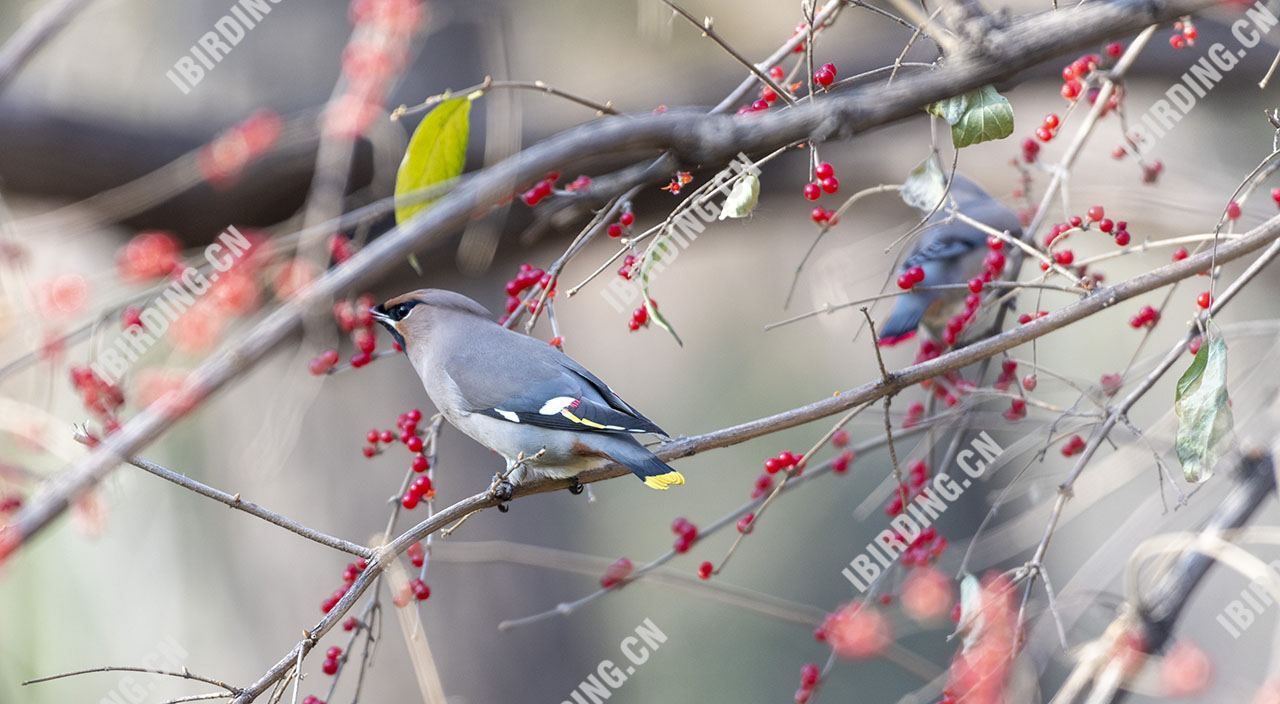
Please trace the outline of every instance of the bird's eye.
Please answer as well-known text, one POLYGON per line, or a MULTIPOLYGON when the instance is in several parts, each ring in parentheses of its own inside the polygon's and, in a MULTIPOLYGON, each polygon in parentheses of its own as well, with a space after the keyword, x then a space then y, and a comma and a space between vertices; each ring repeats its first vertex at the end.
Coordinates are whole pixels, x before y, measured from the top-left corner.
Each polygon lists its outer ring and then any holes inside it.
POLYGON ((396 321, 401 321, 407 316, 412 308, 412 305, 408 303, 401 303, 390 308, 388 312, 389 317, 396 321))

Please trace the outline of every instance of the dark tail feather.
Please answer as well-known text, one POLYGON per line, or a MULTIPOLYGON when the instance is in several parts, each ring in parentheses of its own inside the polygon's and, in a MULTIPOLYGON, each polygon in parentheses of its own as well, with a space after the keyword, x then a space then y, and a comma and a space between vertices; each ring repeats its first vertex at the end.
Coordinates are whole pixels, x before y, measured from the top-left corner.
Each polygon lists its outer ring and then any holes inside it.
POLYGON ((628 436, 616 436, 613 442, 607 443, 606 453, 610 458, 626 467, 652 489, 665 490, 670 486, 684 483, 684 478, 679 472, 662 461, 632 437, 628 436))
POLYGON ((933 303, 934 296, 926 295, 922 292, 900 296, 897 304, 889 317, 878 331, 880 341, 885 344, 891 344, 915 332, 928 307, 933 303))

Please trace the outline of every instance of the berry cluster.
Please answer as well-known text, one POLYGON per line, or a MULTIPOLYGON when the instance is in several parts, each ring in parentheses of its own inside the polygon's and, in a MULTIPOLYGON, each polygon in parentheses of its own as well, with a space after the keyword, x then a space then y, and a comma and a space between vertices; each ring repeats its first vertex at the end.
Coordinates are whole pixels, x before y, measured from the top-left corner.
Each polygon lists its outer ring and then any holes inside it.
POLYGON ((1145 327, 1149 329, 1154 327, 1160 321, 1160 314, 1151 305, 1146 305, 1139 310, 1138 314, 1131 318, 1129 322, 1132 328, 1137 329, 1145 327))
POLYGON ((1169 42, 1172 48, 1179 50, 1189 46, 1193 45, 1198 35, 1198 31, 1188 15, 1174 24, 1174 29, 1176 33, 1170 36, 1169 42))
POLYGON ((180 254, 180 242, 172 233, 161 231, 148 231, 139 233, 116 252, 116 265, 119 276, 127 282, 141 282, 172 274, 181 267, 180 254))
POLYGON ((916 265, 908 268, 898 277, 897 282, 898 287, 903 290, 911 290, 915 285, 924 281, 926 274, 922 267, 916 265))
MULTIPOLYGON (((333 315, 341 331, 349 335, 357 350, 348 361, 356 369, 371 363, 376 347, 376 339, 372 309, 377 303, 371 294, 366 293, 360 295, 354 303, 347 298, 334 302, 333 315)), ((340 356, 336 349, 330 349, 323 352, 309 362, 308 368, 311 374, 319 376, 330 373, 340 360, 340 356)), ((398 351, 399 347, 397 342, 395 346, 398 351)))
POLYGON ((674 544, 674 548, 677 553, 683 553, 687 552, 698 537, 698 530, 696 526, 686 519, 681 517, 675 519, 671 525, 671 529, 678 537, 674 544))
MULTIPOLYGON (((628 323, 628 329, 633 332, 642 327, 647 327, 649 323, 649 315, 646 306, 641 306, 634 310, 631 319, 628 323)), ((656 309, 657 306, 656 301, 653 304, 656 309)))
MULTIPOLYGON (((814 167, 813 179, 803 187, 803 194, 806 200, 814 201, 819 199, 823 193, 834 194, 838 192, 840 187, 839 180, 835 177, 833 166, 827 162, 821 162, 814 167)), ((815 214, 814 220, 819 221, 815 214)), ((828 219, 829 215, 822 220, 828 219)), ((819 212, 815 209, 814 213, 819 212)))
POLYGON ((893 641, 892 627, 888 619, 880 610, 863 606, 857 602, 852 602, 837 612, 827 616, 815 637, 831 646, 836 655, 844 658, 861 660, 876 657, 893 641))
POLYGON ((1006 359, 1002 361, 1001 373, 993 385, 996 390, 1003 392, 1008 391, 1012 384, 1016 379, 1016 373, 1018 365, 1016 361, 1012 359, 1006 359))
POLYGON ((1087 54, 1079 57, 1070 64, 1064 67, 1062 71, 1063 84, 1060 91, 1063 97, 1073 102, 1082 94, 1084 86, 1093 70, 1097 68, 1100 62, 1100 57, 1096 54, 1087 54))
POLYGON ((327 675, 336 675, 339 668, 339 658, 343 658, 343 651, 341 647, 333 646, 326 650, 326 657, 322 664, 322 671, 327 675))
POLYGON ((257 159, 272 148, 280 136, 283 124, 280 116, 274 111, 264 109, 256 112, 245 120, 224 132, 200 150, 197 155, 197 166, 202 177, 215 188, 226 188, 235 182, 247 164, 257 159))
POLYGON ((120 427, 117 413, 124 403, 124 394, 118 385, 109 383, 97 375, 89 366, 72 366, 70 370, 71 380, 85 407, 100 420, 106 433, 113 433, 120 427))
MULTIPOLYGON (((503 324, 507 322, 509 315, 513 314, 522 304, 521 296, 527 291, 535 286, 539 287, 539 291, 549 288, 547 295, 548 299, 554 297, 556 292, 556 282, 546 271, 526 263, 520 265, 519 270, 516 277, 506 282, 504 289, 507 295, 505 306, 506 314, 500 317, 498 322, 503 324)), ((527 305, 529 312, 535 312, 536 302, 531 300, 527 305)))
POLYGON ((966 646, 956 654, 949 669, 949 681, 940 704, 954 704, 958 701, 969 702, 996 702, 1004 698, 1013 669, 1013 661, 1008 655, 1016 650, 1015 640, 1018 620, 1018 608, 1013 599, 1015 592, 1008 578, 997 573, 982 578, 980 591, 964 614, 964 623, 959 624, 962 630, 975 629, 966 646), (980 617, 981 627, 975 628, 980 617))
MULTIPOLYGON (((777 92, 769 85, 765 85, 760 89, 759 98, 749 105, 740 107, 736 114, 740 115, 768 110, 771 105, 778 100, 779 96, 777 92)), ((774 81, 781 81, 784 76, 784 72, 782 68, 778 66, 773 66, 769 72, 774 81)))
POLYGON ((903 429, 909 429, 917 425, 923 418, 925 411, 924 403, 916 401, 910 404, 902 422, 903 429))
POLYGON ((546 178, 538 182, 532 187, 524 192, 521 197, 523 202, 530 207, 534 207, 544 199, 552 194, 556 181, 558 181, 560 176, 559 172, 551 172, 546 178))
POLYGON ((344 584, 323 600, 321 604, 321 609, 323 613, 329 613, 350 589, 351 585, 368 566, 367 561, 361 558, 354 563, 350 563, 345 567, 342 578, 344 584))
POLYGON ((348 13, 355 28, 342 56, 343 92, 329 103, 323 116, 322 128, 325 135, 336 139, 351 140, 365 133, 378 117, 390 82, 407 60, 410 42, 424 14, 419 0, 353 0, 348 13))
POLYGON ((398 608, 403 608, 409 604, 412 600, 423 601, 430 597, 430 589, 421 578, 415 578, 398 590, 392 598, 393 604, 398 608))
MULTIPOLYGON (((831 465, 832 471, 836 474, 842 474, 846 473, 850 464, 855 460, 855 454, 853 450, 849 449, 845 449, 832 459, 831 465)), ((849 441, 849 434, 842 429, 835 432, 831 439, 831 443, 835 448, 840 449, 845 448, 849 441)))
POLYGON ((794 697, 796 704, 807 704, 817 686, 820 676, 820 670, 815 664, 806 664, 801 667, 800 687, 796 692, 794 697))
POLYGON ((634 567, 632 561, 626 557, 622 557, 607 568, 605 573, 600 582, 602 589, 610 589, 628 578, 632 572, 634 567))
POLYGON ((1065 457, 1070 457, 1078 453, 1084 449, 1086 445, 1085 441, 1078 435, 1074 435, 1061 447, 1061 454, 1065 457))
POLYGON ((837 74, 836 67, 831 63, 825 63, 813 74, 813 81, 824 88, 828 88, 834 83, 837 74))
POLYGON ((1002 414, 1006 421, 1011 422, 1015 422, 1026 416, 1026 401, 1021 398, 1015 398, 1011 400, 1010 407, 1002 414))
POLYGON ((608 235, 613 238, 619 238, 625 231, 629 233, 629 228, 634 222, 634 214, 629 211, 621 213, 618 222, 610 224, 607 229, 608 235))
POLYGON ((1060 122, 1059 116, 1050 112, 1044 119, 1042 124, 1036 128, 1035 133, 1036 137, 1042 142, 1050 142, 1056 135, 1060 122))
POLYGON ((764 463, 764 468, 768 474, 774 474, 783 470, 789 470, 795 469, 794 474, 798 475, 804 466, 804 458, 801 456, 797 456, 789 451, 783 451, 778 456, 767 459, 764 463))

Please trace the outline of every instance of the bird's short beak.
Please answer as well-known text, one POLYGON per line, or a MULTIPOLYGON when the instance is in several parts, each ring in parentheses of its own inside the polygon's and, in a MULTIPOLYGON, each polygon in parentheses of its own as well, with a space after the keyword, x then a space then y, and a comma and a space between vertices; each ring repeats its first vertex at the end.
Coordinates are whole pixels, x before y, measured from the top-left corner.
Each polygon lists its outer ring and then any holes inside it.
POLYGON ((371 315, 376 321, 385 326, 390 327, 393 321, 386 313, 383 304, 378 304, 370 309, 371 315))

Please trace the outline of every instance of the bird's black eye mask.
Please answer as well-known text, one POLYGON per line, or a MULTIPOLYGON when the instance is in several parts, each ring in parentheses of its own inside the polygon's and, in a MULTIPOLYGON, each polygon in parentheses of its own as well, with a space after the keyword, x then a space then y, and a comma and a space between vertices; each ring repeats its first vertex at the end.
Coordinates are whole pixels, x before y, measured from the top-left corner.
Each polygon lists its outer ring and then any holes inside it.
POLYGON ((407 350, 405 339, 392 323, 401 321, 408 316, 414 306, 421 304, 421 300, 410 300, 392 306, 388 308, 383 303, 374 307, 372 311, 386 317, 378 320, 390 333, 398 344, 401 350, 407 350))

